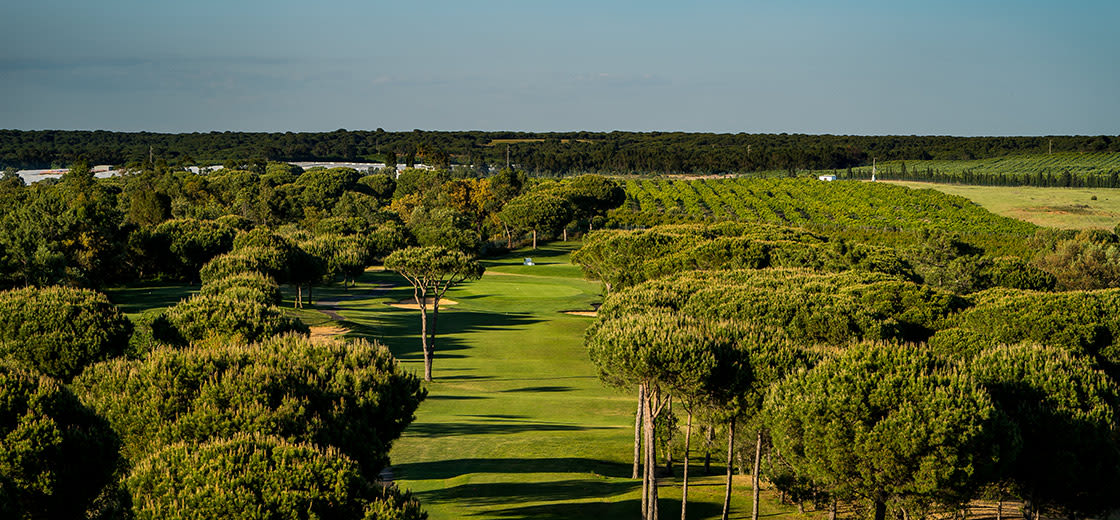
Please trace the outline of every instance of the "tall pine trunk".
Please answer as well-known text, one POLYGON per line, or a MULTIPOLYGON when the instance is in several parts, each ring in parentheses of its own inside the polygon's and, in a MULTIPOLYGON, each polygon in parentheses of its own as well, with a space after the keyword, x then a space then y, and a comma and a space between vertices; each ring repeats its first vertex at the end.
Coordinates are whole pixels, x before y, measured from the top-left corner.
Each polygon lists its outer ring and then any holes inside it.
POLYGON ((533 250, 537 249, 537 231, 534 229, 532 233, 533 237, 533 250))
POLYGON ((692 428, 692 415, 691 406, 687 410, 686 433, 683 461, 683 476, 681 506, 681 520, 686 520, 687 516, 686 511, 688 495, 689 473, 690 440, 692 428))
POLYGON ((880 499, 876 499, 873 504, 874 508, 874 513, 873 520, 885 520, 886 505, 884 501, 880 499))
POLYGON ((758 520, 759 516, 759 500, 760 496, 759 483, 760 462, 761 458, 762 438, 762 432, 760 428, 757 432, 755 455, 752 476, 753 499, 752 512, 752 520, 758 520))
POLYGON ((643 422, 643 415, 645 396, 645 389, 643 385, 639 385, 638 396, 638 405, 635 417, 633 457, 633 464, 632 479, 639 479, 639 472, 641 452, 641 438, 643 422))
MULTIPOLYGON (((641 502, 642 516, 642 520, 648 520, 651 518, 650 513, 649 488, 649 476, 648 443, 643 442, 644 449, 642 453, 644 457, 642 463, 642 498, 641 502)), ((641 410, 641 416, 642 436, 644 440, 650 410, 649 405, 647 384, 643 383, 640 388, 640 394, 642 397, 640 402, 641 410)))
POLYGON ((653 408, 660 403, 660 396, 657 386, 647 388, 646 402, 648 403, 645 424, 646 472, 648 483, 647 502, 648 520, 654 520, 658 519, 658 494, 656 472, 657 463, 656 456, 655 423, 657 415, 653 408))
POLYGON ((729 421, 728 436, 727 467, 726 470, 726 484, 722 516, 722 520, 727 520, 729 516, 730 499, 732 488, 732 473, 735 423, 735 418, 733 415, 729 421))
POLYGON ((427 309, 426 302, 426 293, 414 289, 414 295, 419 305, 421 312, 421 329, 422 349, 424 361, 424 380, 428 382, 432 382, 432 375, 433 355, 428 339, 427 309))

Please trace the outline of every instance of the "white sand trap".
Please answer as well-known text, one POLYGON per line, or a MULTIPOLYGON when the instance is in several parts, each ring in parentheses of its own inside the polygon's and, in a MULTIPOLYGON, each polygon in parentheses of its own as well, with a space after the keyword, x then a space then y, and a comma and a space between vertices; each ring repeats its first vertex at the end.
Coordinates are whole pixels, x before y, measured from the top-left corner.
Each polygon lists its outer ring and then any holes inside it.
POLYGON ((563 311, 564 314, 589 317, 597 317, 597 311, 563 311))

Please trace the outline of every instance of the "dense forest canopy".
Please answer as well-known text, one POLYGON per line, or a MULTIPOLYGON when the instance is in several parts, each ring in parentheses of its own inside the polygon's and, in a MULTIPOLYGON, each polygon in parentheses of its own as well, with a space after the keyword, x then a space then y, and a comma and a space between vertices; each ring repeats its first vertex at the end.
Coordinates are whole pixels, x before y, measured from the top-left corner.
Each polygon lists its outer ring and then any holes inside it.
POLYGON ((154 158, 172 164, 222 163, 228 161, 358 161, 421 162, 435 166, 504 166, 507 162, 530 173, 555 175, 576 172, 698 172, 709 173, 804 169, 837 169, 871 164, 872 160, 972 160, 1015 154, 1062 152, 1120 152, 1120 136, 976 137, 927 136, 855 136, 788 134, 725 134, 670 132, 555 132, 549 133, 461 131, 350 131, 342 129, 323 133, 284 133, 221 132, 172 134, 133 132, 43 130, 39 131, 0 130, 0 167, 41 168, 66 165, 83 158, 92 164, 126 165, 154 158))

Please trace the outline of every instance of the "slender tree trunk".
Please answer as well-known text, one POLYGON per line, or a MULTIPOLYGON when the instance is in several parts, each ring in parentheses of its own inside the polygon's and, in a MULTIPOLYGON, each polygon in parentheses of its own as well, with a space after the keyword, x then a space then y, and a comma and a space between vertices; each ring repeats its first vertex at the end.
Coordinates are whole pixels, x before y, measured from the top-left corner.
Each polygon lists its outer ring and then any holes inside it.
POLYGON ((837 502, 835 498, 831 498, 829 505, 828 516, 828 520, 836 520, 837 510, 837 502))
POLYGON ((532 233, 533 237, 533 250, 537 249, 537 231, 534 229, 532 233))
POLYGON ((431 347, 428 342, 427 306, 426 305, 426 295, 418 291, 414 291, 415 298, 419 305, 421 312, 421 329, 422 349, 424 361, 424 381, 432 382, 432 367, 433 361, 431 347))
POLYGON ((566 227, 565 227, 562 232, 563 234, 563 241, 565 241, 565 243, 568 239, 568 232, 566 227))
POLYGON ((752 520, 758 520, 759 516, 759 505, 760 493, 759 484, 760 480, 759 476, 760 468, 762 441, 762 434, 761 429, 757 431, 755 455, 752 476, 752 491, 753 495, 752 514, 752 520))
POLYGON ((726 484, 724 501, 723 505, 722 520, 727 520, 729 515, 730 500, 732 488, 732 475, 735 421, 734 415, 729 421, 728 436, 727 466, 726 471, 726 484))
MULTIPOLYGON (((642 520, 650 520, 650 454, 648 454, 648 443, 642 443, 644 448, 642 452, 643 457, 642 462, 642 520)), ((645 436, 646 424, 650 415, 650 396, 648 396, 648 389, 646 383, 642 383, 642 387, 638 387, 638 396, 641 396, 641 402, 637 404, 642 408, 638 414, 641 418, 642 432, 643 440, 645 436)))
POLYGON ((1000 493, 997 500, 996 513, 996 520, 1002 520, 1003 498, 1002 493, 1000 493))
POLYGON ((687 516, 686 511, 688 495, 689 471, 690 441, 692 426, 692 413, 691 408, 687 408, 686 435, 683 460, 683 479, 681 505, 681 520, 686 520, 687 516))
POLYGON ((302 287, 302 283, 297 283, 297 297, 295 307, 298 308, 303 308, 302 287))
POLYGON ((633 464, 632 479, 639 479, 639 472, 642 442, 641 439, 644 413, 643 415, 645 396, 645 390, 644 385, 639 385, 638 398, 638 405, 635 417, 633 457, 633 464))
POLYGON ((660 395, 656 386, 651 386, 647 391, 646 401, 648 404, 645 424, 646 464, 646 472, 649 483, 648 488, 648 519, 653 520, 658 519, 658 494, 656 472, 656 455, 655 422, 658 413, 652 408, 660 402, 660 395))
POLYGON ((886 506, 885 502, 877 498, 874 502, 874 513, 873 520, 885 520, 886 506))
POLYGON ((507 227, 505 228, 505 232, 507 239, 507 249, 512 249, 512 234, 509 228, 507 227))
MULTIPOLYGON (((670 431, 664 445, 666 460, 666 469, 667 475, 671 477, 673 474, 673 461, 671 441, 671 429, 670 431)), ((669 414, 672 415, 672 396, 670 396, 667 403, 669 414)))
POLYGON ((437 298, 433 303, 431 324, 429 328, 429 336, 428 347, 430 351, 434 353, 436 341, 438 315, 439 303, 437 298))
POLYGON ((705 436, 706 440, 705 447, 704 470, 705 476, 710 475, 711 451, 711 447, 713 442, 714 430, 714 426, 709 424, 705 429, 705 436))

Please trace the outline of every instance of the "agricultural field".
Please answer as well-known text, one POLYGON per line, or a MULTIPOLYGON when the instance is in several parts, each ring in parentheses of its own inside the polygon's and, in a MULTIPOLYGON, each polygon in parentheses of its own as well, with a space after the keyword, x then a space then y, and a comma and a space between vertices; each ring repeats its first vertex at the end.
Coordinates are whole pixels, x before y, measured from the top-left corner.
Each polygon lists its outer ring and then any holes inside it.
POLYGON ((1067 229, 1113 229, 1120 221, 1120 190, 1105 188, 1056 188, 1025 186, 986 186, 906 181, 885 181, 890 183, 917 189, 933 189, 947 194, 966 198, 999 215, 1029 222, 1040 226, 1067 229))
POLYGON ((822 230, 887 235, 897 232, 906 233, 926 229, 958 233, 973 237, 980 242, 1001 243, 997 236, 1020 240, 1034 233, 1036 227, 1032 224, 995 214, 964 198, 930 190, 915 190, 889 184, 842 181, 825 182, 814 179, 734 178, 686 180, 658 179, 632 179, 624 182, 627 194, 625 204, 608 214, 615 224, 622 227, 649 226, 657 224, 730 220, 796 226, 822 230))
MULTIPOLYGON (((973 160, 913 160, 881 162, 876 168, 879 179, 986 185, 998 185, 1050 187, 1063 187, 1120 188, 1120 153, 1108 152, 1061 152, 1063 153, 1015 155, 973 160)), ((851 177, 866 179, 872 175, 870 166, 851 169, 851 177)), ((849 176, 847 172, 836 171, 843 177, 849 176)))

